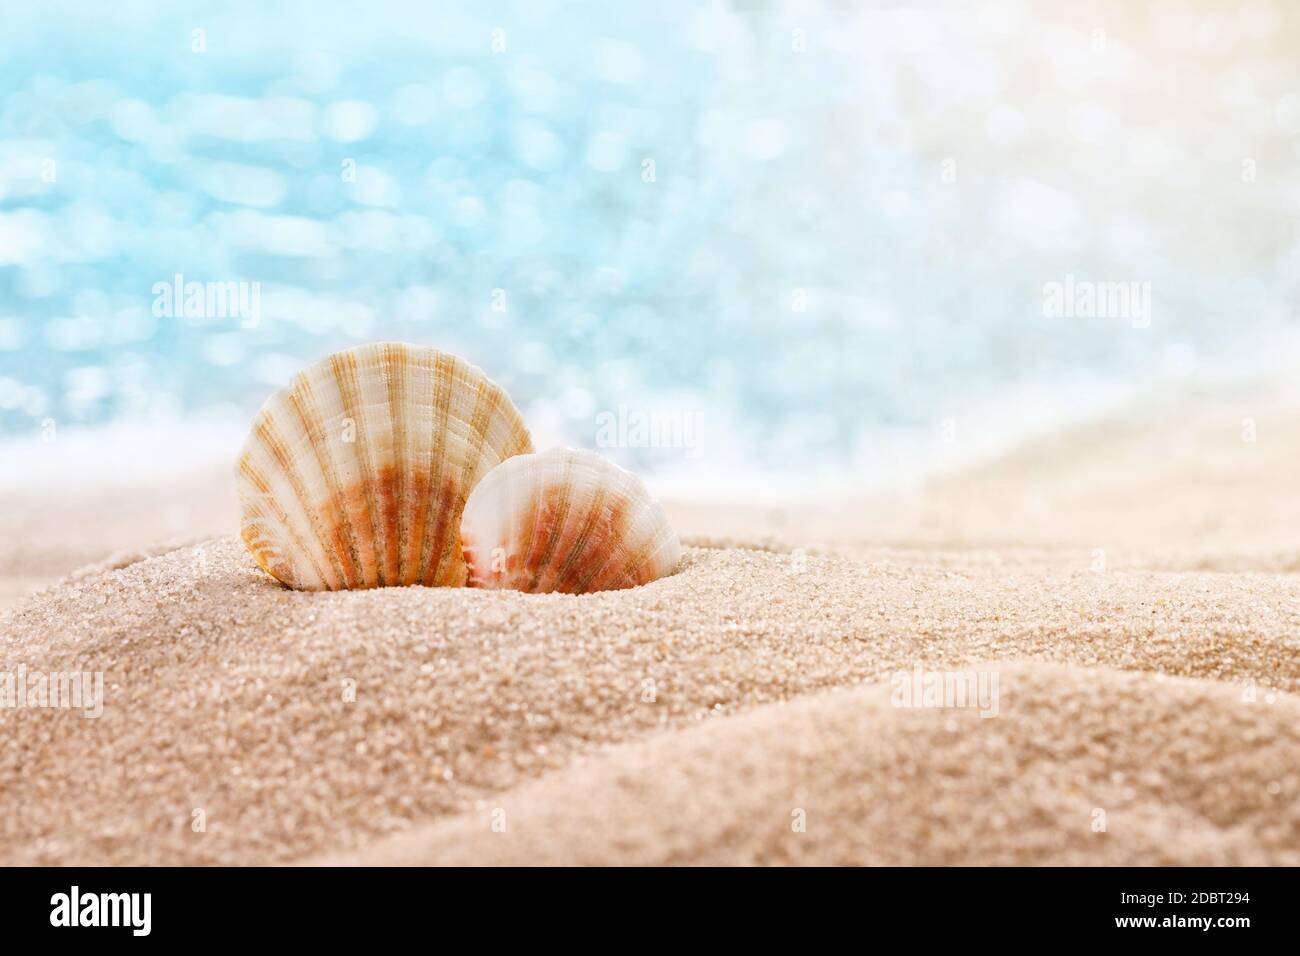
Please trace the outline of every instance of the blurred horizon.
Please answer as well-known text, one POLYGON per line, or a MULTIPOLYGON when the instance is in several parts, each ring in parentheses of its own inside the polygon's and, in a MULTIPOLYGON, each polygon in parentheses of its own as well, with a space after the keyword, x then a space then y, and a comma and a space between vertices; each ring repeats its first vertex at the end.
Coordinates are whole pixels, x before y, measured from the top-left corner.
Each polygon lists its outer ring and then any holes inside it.
POLYGON ((871 482, 878 475, 919 473, 963 448, 990 447, 1100 411, 1156 387, 1266 374, 1294 361, 1300 268, 1300 9, 1281 1, 1035 4, 1001 0, 961 10, 935 3, 480 4, 429 10, 419 3, 199 5, 182 11, 137 0, 113 5, 61 2, 6 9, 0 69, 0 438, 114 423, 243 422, 299 368, 335 349, 392 338, 461 353, 506 387, 541 442, 593 446, 644 472, 871 482))

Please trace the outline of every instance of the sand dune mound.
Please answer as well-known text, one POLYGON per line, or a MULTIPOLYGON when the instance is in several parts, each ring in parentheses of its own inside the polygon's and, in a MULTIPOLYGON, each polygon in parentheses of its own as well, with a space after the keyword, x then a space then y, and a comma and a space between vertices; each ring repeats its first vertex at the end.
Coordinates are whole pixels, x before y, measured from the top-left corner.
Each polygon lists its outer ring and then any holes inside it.
MULTIPOLYGON (((657 736, 655 745, 702 721, 716 735, 747 711, 757 723, 737 725, 739 759, 760 739, 764 706, 887 677, 895 669, 1023 658, 1209 678, 1228 683, 1204 715, 1172 692, 1161 699, 1186 728, 1168 746, 1191 747, 1186 774, 1205 764, 1204 793, 1228 801, 1205 817, 1219 831, 1240 826, 1239 842, 1206 843, 1205 853, 1274 852, 1230 772, 1277 784, 1278 826, 1294 825, 1295 778, 1271 769, 1272 750, 1251 750, 1217 724, 1270 719, 1231 705, 1247 683, 1295 691, 1300 677, 1300 600, 1282 576, 1066 572, 917 555, 865 564, 842 558, 735 549, 691 549, 679 573, 635 590, 578 597, 417 588, 329 594, 287 592, 259 572, 235 539, 221 538, 66 581, 21 605, 0 629, 0 672, 103 671, 105 702, 98 719, 52 708, 0 709, 6 746, 0 754, 0 863, 253 863, 283 861, 366 846, 383 835, 456 814, 613 745, 657 736)), ((1066 698, 1046 700, 1019 724, 1022 746, 1004 756, 1017 766, 1033 746, 1104 747, 1066 698)), ((1112 795, 1076 794, 1088 810, 1133 789, 1130 808, 1148 804, 1152 818, 1170 826, 1136 756, 1119 762, 1112 795)), ((914 736, 929 718, 883 713, 880 732, 901 766, 935 767, 914 736)), ((964 808, 954 800, 924 820, 937 833, 962 813, 993 827, 987 807, 964 808)), ((1002 718, 975 724, 970 740, 997 739, 1002 718)), ((713 858, 709 845, 695 841, 676 858, 713 858)), ((1075 814, 1077 806, 1048 790, 1042 804, 1075 814)), ((926 845, 918 837, 896 840, 902 860, 926 845)), ((678 771, 649 765, 638 771, 647 782, 678 771)), ((1078 694, 1100 677, 1077 666, 1078 694)), ((1288 747, 1295 767, 1295 740, 1279 732, 1276 747, 1288 747)), ((783 769, 772 780, 797 780, 783 769)))
POLYGON ((357 864, 725 864, 877 865, 1300 864, 1300 700, 1278 697, 1246 704, 1238 693, 1215 683, 1059 665, 1024 663, 997 666, 1000 705, 995 717, 970 709, 897 708, 894 682, 822 694, 634 744, 490 800, 482 808, 326 862, 357 864))

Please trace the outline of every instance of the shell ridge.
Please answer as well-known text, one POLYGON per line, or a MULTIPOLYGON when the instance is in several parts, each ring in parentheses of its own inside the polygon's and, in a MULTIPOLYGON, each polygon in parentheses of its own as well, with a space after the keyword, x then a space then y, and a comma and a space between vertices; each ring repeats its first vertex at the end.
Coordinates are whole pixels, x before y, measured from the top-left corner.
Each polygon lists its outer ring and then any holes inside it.
MULTIPOLYGON (((646 559, 644 533, 639 541, 632 537, 632 532, 641 528, 643 516, 659 517, 659 524, 666 526, 666 521, 661 512, 656 515, 654 511, 655 503, 650 499, 640 480, 624 469, 618 467, 618 476, 623 494, 620 512, 617 517, 617 526, 611 534, 620 546, 612 549, 605 563, 594 576, 583 583, 583 587, 593 590, 619 589, 629 586, 630 571, 646 559)), ((642 583, 638 580, 631 580, 633 584, 642 583)))
MULTIPOLYGON (((456 510, 456 527, 455 544, 459 550, 459 521, 467 496, 465 489, 473 488, 482 456, 482 449, 487 437, 487 428, 499 403, 499 387, 489 381, 483 389, 479 391, 470 423, 471 444, 462 462, 460 480, 456 490, 457 499, 456 510)), ((449 553, 452 542, 450 536, 447 544, 449 553)), ((449 555, 445 553, 442 560, 446 560, 449 555)))
POLYGON ((362 566, 363 580, 368 582, 378 580, 382 585, 382 575, 375 523, 375 512, 377 501, 373 485, 374 479, 370 452, 371 442, 366 419, 360 408, 359 388, 356 376, 356 352, 340 352, 331 357, 331 369, 338 389, 344 416, 353 423, 356 430, 353 455, 361 466, 361 501, 365 507, 359 509, 364 520, 354 527, 358 533, 358 554, 362 566))
MULTIPOLYGON (((431 458, 436 451, 438 465, 435 470, 431 465, 430 475, 441 475, 446 467, 453 393, 456 382, 457 360, 451 354, 439 352, 435 358, 435 405, 440 417, 434 445, 431 449, 431 458)), ((434 586, 441 570, 441 552, 438 556, 438 565, 434 565, 436 544, 445 538, 448 519, 445 504, 447 483, 445 479, 438 487, 430 489, 430 497, 435 504, 442 504, 437 510, 432 537, 426 533, 421 550, 421 582, 427 586, 434 586)))
POLYGON ((609 578, 609 569, 620 562, 620 557, 628 551, 623 539, 630 525, 629 502, 625 499, 615 505, 609 517, 609 530, 608 539, 614 543, 603 562, 594 567, 586 576, 579 579, 576 588, 576 593, 584 593, 590 590, 601 590, 603 585, 609 578))
MULTIPOLYGON (((672 536, 671 529, 666 523, 660 526, 659 530, 645 541, 638 550, 638 555, 641 568, 657 568, 659 576, 666 575, 676 563, 669 564, 666 560, 662 562, 657 561, 672 536)), ((638 565, 634 564, 630 567, 624 569, 624 575, 630 575, 634 580, 637 585, 649 582, 641 580, 641 576, 635 573, 638 565)))
POLYGON ((661 573, 665 575, 674 572, 682 557, 682 550, 680 541, 668 523, 662 507, 657 507, 655 517, 660 519, 662 527, 652 540, 653 556, 658 558, 662 569, 661 573))
MULTIPOLYGON (((258 492, 258 496, 247 504, 258 511, 260 516, 274 519, 297 547, 297 551, 304 554, 321 586, 327 587, 331 578, 324 573, 311 549, 305 542, 286 511, 270 493, 270 484, 245 453, 240 459, 239 469, 258 492), (272 511, 267 515, 268 507, 272 511)), ((304 510, 310 519, 311 511, 304 510)), ((279 548, 274 548, 275 552, 279 555, 279 548)), ((298 504, 303 507, 301 499, 298 504)))
POLYGON ((331 513, 324 518, 328 524, 330 518, 335 519, 336 530, 331 535, 335 543, 344 546, 334 548, 342 571, 345 588, 358 588, 360 579, 357 570, 357 558, 355 537, 338 485, 338 476, 331 456, 322 454, 317 439, 323 432, 323 425, 308 410, 308 399, 314 391, 304 375, 300 375, 288 395, 309 439, 308 443, 326 479, 326 487, 329 494, 331 513))
POLYGON ((407 420, 407 379, 406 370, 407 350, 400 345, 384 344, 385 383, 388 406, 392 413, 392 459, 387 466, 391 473, 386 483, 381 475, 381 485, 385 508, 385 579, 392 584, 400 584, 403 579, 402 558, 404 554, 406 506, 410 476, 401 454, 406 450, 407 420))
MULTIPOLYGON (((413 496, 414 512, 410 517, 401 583, 406 586, 422 583, 424 570, 424 556, 426 548, 426 528, 432 492, 433 460, 435 443, 431 417, 429 430, 430 438, 427 449, 422 445, 415 448, 425 454, 425 460, 416 463, 417 469, 411 477, 411 492, 413 496)), ((439 353, 433 352, 430 363, 421 363, 418 375, 412 377, 411 398, 414 403, 422 402, 427 386, 430 412, 437 408, 439 353)))
MULTIPOLYGON (((611 551, 603 563, 579 581, 576 589, 577 593, 610 589, 610 582, 618 580, 614 572, 620 572, 627 560, 629 549, 620 542, 611 551)), ((617 540, 616 534, 613 539, 617 540)))
MULTIPOLYGON (((255 425, 255 432, 275 453, 276 463, 280 465, 286 480, 289 484, 299 509, 306 519, 310 532, 317 542, 324 540, 317 522, 316 510, 311 505, 306 489, 304 477, 298 469, 294 457, 290 452, 286 435, 276 423, 274 414, 268 414, 255 425)), ((343 579, 338 567, 330 567, 330 555, 328 549, 318 548, 325 558, 325 564, 321 564, 309 550, 308 555, 322 584, 326 589, 337 589, 343 579)), ((265 475, 258 473, 264 488, 263 495, 270 497, 270 487, 265 475)), ((294 541, 301 545, 306 542, 301 533, 297 533, 294 541)), ((248 465, 256 470, 251 460, 248 465)))
MULTIPOLYGON (((304 513, 308 515, 310 522, 333 573, 325 577, 330 589, 339 589, 348 586, 350 565, 345 567, 344 558, 336 550, 324 545, 330 539, 322 523, 329 518, 320 514, 319 504, 313 502, 308 492, 305 476, 296 465, 290 479, 300 500, 304 513)), ((291 392, 284 396, 283 407, 292 413, 307 441, 308 447, 314 449, 308 423, 298 402, 297 395, 291 392)), ((318 455, 314 455, 319 469, 325 474, 318 455)))
POLYGON ((569 457, 566 461, 566 475, 562 482, 566 490, 564 514, 557 520, 554 541, 543 557, 541 570, 529 588, 545 592, 561 591, 560 578, 578 556, 584 553, 588 534, 602 509, 606 490, 602 483, 590 480, 589 469, 583 468, 580 462, 569 457))
MULTIPOLYGON (((544 534, 548 522, 552 491, 548 484, 543 484, 528 513, 530 520, 525 524, 528 529, 526 536, 521 535, 519 539, 520 546, 514 585, 521 590, 527 590, 536 567, 539 536, 544 534)), ((546 456, 540 456, 532 467, 544 478, 548 475, 550 461, 546 456)), ((528 465, 521 466, 522 477, 529 477, 528 465)))
POLYGON ((287 565, 264 525, 260 521, 261 516, 260 511, 256 516, 248 515, 241 525, 240 536, 260 569, 280 582, 294 586, 297 580, 292 568, 287 565))
MULTIPOLYGON (((619 587, 633 586, 646 583, 636 571, 638 567, 646 568, 657 552, 656 541, 659 534, 671 533, 671 529, 664 523, 659 526, 659 531, 648 539, 644 537, 634 546, 629 544, 627 548, 628 557, 611 580, 620 582, 619 587)), ((644 513, 654 518, 652 509, 645 509, 644 513)))
MULTIPOLYGON (((527 555, 527 548, 531 546, 538 519, 536 507, 522 508, 512 508, 508 536, 504 543, 504 558, 501 578, 506 581, 515 582, 523 572, 527 555)), ((512 496, 527 474, 525 466, 521 464, 508 471, 508 483, 512 496)), ((507 586, 514 587, 514 582, 507 586)))
POLYGON ((639 495, 644 496, 645 489, 634 475, 609 461, 608 466, 611 478, 609 506, 601 517, 599 526, 603 535, 596 543, 611 542, 603 562, 586 567, 587 574, 582 574, 583 566, 578 566, 580 575, 573 584, 575 593, 605 589, 606 573, 610 565, 616 563, 619 553, 626 553, 628 529, 636 526, 632 519, 639 495))
POLYGON ((602 484, 598 483, 590 510, 576 541, 554 579, 554 590, 564 592, 568 584, 571 571, 580 556, 584 556, 592 534, 605 512, 605 503, 610 491, 602 484))
POLYGON ((366 510, 370 520, 378 586, 396 584, 395 550, 397 537, 395 491, 396 473, 400 465, 394 454, 394 420, 401 408, 393 404, 391 386, 394 365, 390 343, 380 343, 355 350, 351 356, 352 376, 358 415, 364 438, 360 449, 366 493, 366 510))
MULTIPOLYGON (((549 562, 561 540, 572 501, 573 487, 572 482, 573 474, 572 459, 565 458, 562 474, 556 486, 559 490, 559 494, 546 502, 548 512, 540 526, 545 533, 545 538, 541 542, 541 551, 524 564, 530 576, 526 590, 531 592, 536 590, 549 562)), ((539 542, 534 540, 534 550, 539 542)))

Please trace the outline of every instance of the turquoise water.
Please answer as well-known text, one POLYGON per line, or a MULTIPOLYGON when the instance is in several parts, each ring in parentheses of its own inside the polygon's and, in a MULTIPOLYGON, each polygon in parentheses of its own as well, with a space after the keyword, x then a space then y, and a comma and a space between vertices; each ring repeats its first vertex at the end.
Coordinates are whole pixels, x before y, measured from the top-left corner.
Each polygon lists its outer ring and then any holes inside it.
POLYGON ((1155 384, 1288 361, 1300 266, 1300 71, 1297 11, 1286 3, 1078 7, 994 2, 962 14, 932 4, 431 4, 226 3, 180 11, 165 3, 50 3, 5 9, 0 36, 0 430, 11 436, 59 426, 171 417, 244 419, 300 365, 338 347, 389 337, 461 352, 505 384, 536 428, 551 438, 601 447, 600 421, 639 415, 687 428, 661 443, 619 438, 610 453, 643 467, 867 472, 935 441, 994 439, 1079 414, 1155 384), (1093 313, 1046 304, 1065 285, 1132 284, 1133 298, 1093 313), (174 282, 204 284, 201 306, 161 300, 174 282), (208 283, 237 290, 226 304, 207 298, 208 283))

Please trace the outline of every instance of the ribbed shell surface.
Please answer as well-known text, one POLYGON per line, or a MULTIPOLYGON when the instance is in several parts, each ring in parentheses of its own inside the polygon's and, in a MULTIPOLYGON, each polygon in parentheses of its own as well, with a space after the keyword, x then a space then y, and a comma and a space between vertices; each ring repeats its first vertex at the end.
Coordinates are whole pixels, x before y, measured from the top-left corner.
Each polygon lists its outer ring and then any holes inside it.
POLYGON ((509 459, 489 472, 471 493, 462 518, 461 535, 471 586, 537 592, 583 593, 625 588, 647 583, 671 572, 681 558, 681 546, 663 511, 638 478, 592 451, 559 448, 509 459))
POLYGON ((462 586, 467 574, 458 537, 464 503, 477 482, 502 460, 532 451, 530 436, 508 395, 477 368, 450 353, 398 343, 379 343, 333 354, 298 373, 289 386, 270 397, 257 416, 236 468, 243 540, 259 565, 286 585, 303 590, 331 590, 414 584, 462 586))

